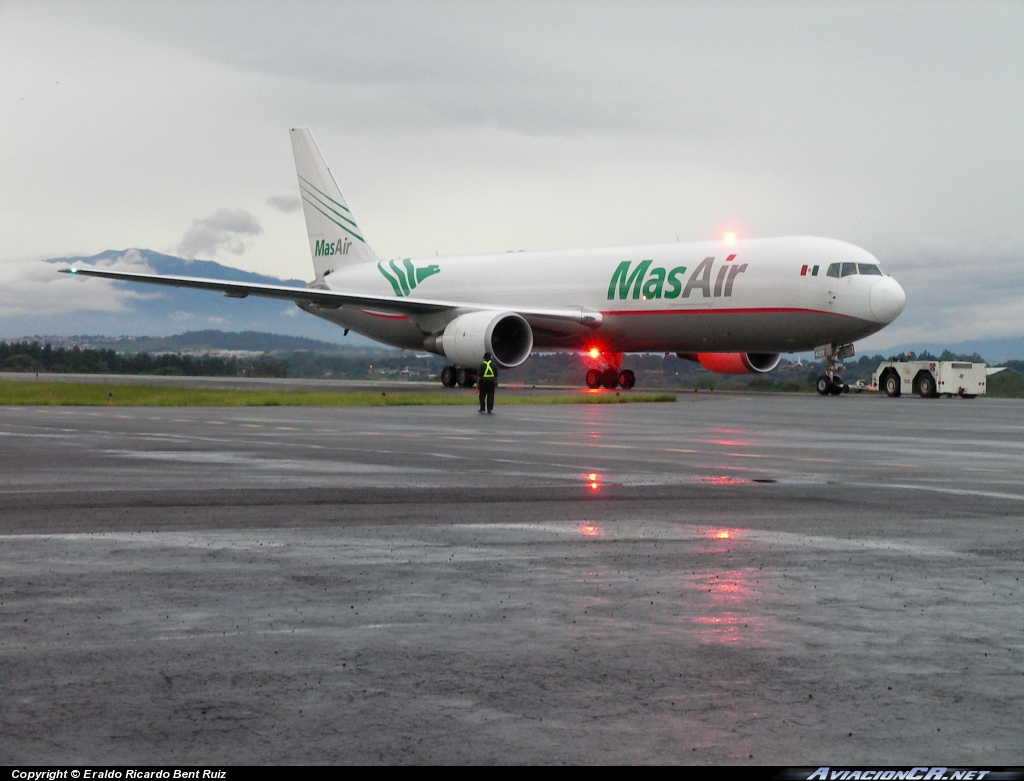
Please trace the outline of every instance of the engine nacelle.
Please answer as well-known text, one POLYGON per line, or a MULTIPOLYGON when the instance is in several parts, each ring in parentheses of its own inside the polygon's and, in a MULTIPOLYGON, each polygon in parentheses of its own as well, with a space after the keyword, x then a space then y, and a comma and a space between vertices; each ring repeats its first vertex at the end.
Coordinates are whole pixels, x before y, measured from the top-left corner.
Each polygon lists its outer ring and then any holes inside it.
POLYGON ((465 367, 475 367, 481 363, 485 352, 490 352, 497 364, 504 368, 512 368, 521 365, 530 355, 533 345, 532 329, 524 318, 512 312, 480 311, 460 315, 449 323, 441 335, 428 341, 427 347, 445 355, 455 365, 465 367))
POLYGON ((695 360, 706 369, 718 374, 738 374, 767 373, 776 368, 781 359, 781 354, 735 353, 700 353, 693 355, 680 353, 679 357, 695 360))

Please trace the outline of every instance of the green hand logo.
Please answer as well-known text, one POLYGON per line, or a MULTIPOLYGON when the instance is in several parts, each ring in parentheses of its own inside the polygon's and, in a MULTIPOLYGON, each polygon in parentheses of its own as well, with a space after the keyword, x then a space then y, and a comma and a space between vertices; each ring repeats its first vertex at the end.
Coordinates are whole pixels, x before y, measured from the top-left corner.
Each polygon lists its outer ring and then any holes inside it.
POLYGON ((388 266, 393 273, 389 273, 385 268, 382 262, 378 262, 377 267, 381 274, 388 280, 397 296, 409 296, 419 283, 431 276, 440 272, 440 268, 436 263, 416 269, 409 258, 401 260, 401 266, 394 260, 388 261, 388 266))

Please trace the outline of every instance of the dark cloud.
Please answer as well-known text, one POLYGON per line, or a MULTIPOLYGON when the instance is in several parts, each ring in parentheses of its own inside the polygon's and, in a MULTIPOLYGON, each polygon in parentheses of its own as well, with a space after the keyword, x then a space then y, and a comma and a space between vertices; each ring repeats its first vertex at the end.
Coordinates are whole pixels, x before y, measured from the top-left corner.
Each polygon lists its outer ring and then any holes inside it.
POLYGON ((197 4, 194 17, 171 4, 108 11, 132 31, 228 64, 239 73, 268 75, 286 85, 290 95, 331 95, 314 108, 295 112, 316 129, 321 143, 350 143, 361 134, 384 139, 400 153, 426 138, 454 171, 475 143, 490 145, 491 161, 507 157, 510 144, 529 136, 543 151, 573 139, 578 144, 565 159, 586 154, 598 140, 608 139, 611 153, 636 160, 634 181, 648 176, 639 166, 649 162, 699 163, 700 171, 685 171, 701 189, 726 182, 735 195, 723 194, 714 208, 771 209, 778 203, 793 219, 764 225, 764 232, 813 231, 840 236, 896 227, 921 236, 951 224, 970 239, 981 239, 997 228, 1024 244, 1024 224, 1018 219, 1024 148, 1017 140, 1024 119, 1023 16, 1017 3, 868 4, 862 3, 549 3, 520 1, 515 3, 405 3, 265 4, 259 14, 240 13, 233 3, 197 4), (459 138, 446 149, 435 142, 459 138))
POLYGON ((262 234, 263 230, 257 218, 244 209, 222 209, 207 217, 195 220, 176 247, 176 251, 185 258, 194 259, 200 254, 212 256, 222 249, 235 254, 243 254, 253 238, 262 234))
POLYGON ((269 196, 266 200, 267 205, 276 210, 285 213, 292 213, 298 211, 301 207, 301 200, 296 196, 269 196))
POLYGON ((900 282, 907 294, 906 308, 900 318, 883 332, 871 339, 871 344, 888 345, 919 341, 956 343, 967 338, 999 338, 1019 335, 1024 317, 1024 280, 1019 271, 1024 262, 1023 251, 994 243, 990 246, 976 245, 945 239, 929 240, 879 240, 872 248, 883 261, 883 268, 900 282))

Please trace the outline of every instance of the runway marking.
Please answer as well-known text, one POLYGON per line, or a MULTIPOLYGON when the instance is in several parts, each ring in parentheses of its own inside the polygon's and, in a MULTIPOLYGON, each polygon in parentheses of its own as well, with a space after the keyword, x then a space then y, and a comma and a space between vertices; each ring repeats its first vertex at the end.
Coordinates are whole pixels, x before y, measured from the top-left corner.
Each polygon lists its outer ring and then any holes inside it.
POLYGON ((846 483, 845 485, 860 487, 890 488, 928 491, 958 495, 973 496, 980 496, 992 498, 1007 499, 1024 502, 1024 495, 987 491, 947 488, 936 486, 905 484, 863 483, 846 483))
POLYGON ((244 427, 255 428, 260 429, 258 428, 263 428, 263 426, 259 424, 250 424, 242 423, 241 426, 244 427))
POLYGON ((285 431, 300 431, 301 429, 300 428, 279 426, 275 428, 278 430, 285 431))
POLYGON ((193 421, 190 419, 172 419, 172 423, 173 422, 192 423, 193 421))
POLYGON ((212 421, 207 421, 207 424, 212 425, 226 425, 226 423, 222 421, 218 421, 210 420, 212 421))
POLYGON ((977 472, 1003 473, 1007 473, 1011 470, 999 469, 973 468, 964 467, 962 471, 977 472))
POLYGON ((692 454, 696 454, 701 451, 690 449, 683 449, 667 448, 660 451, 663 452, 677 453, 692 454))
POLYGON ((914 464, 898 463, 882 463, 881 466, 893 467, 908 468, 918 468, 919 465, 914 464))

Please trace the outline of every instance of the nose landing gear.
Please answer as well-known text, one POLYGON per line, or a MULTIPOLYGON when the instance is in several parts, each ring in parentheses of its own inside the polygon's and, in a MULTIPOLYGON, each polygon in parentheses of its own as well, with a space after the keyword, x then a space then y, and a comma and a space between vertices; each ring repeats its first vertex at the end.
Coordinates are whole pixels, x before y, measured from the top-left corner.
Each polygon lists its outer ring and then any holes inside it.
POLYGON ((838 395, 845 392, 849 392, 849 386, 845 384, 840 377, 830 377, 826 375, 820 375, 816 382, 816 389, 819 394, 824 395, 838 395))
POLYGON ((854 355, 854 347, 851 343, 846 345, 826 345, 815 350, 815 357, 819 358, 824 357, 826 361, 826 374, 819 376, 815 384, 817 392, 821 395, 838 395, 842 393, 849 393, 850 389, 840 376, 843 370, 842 359, 854 355))

